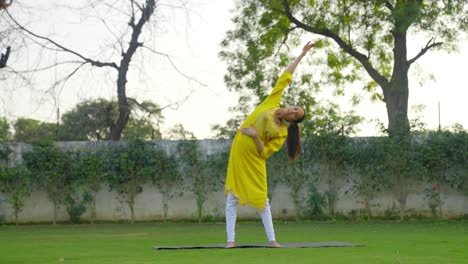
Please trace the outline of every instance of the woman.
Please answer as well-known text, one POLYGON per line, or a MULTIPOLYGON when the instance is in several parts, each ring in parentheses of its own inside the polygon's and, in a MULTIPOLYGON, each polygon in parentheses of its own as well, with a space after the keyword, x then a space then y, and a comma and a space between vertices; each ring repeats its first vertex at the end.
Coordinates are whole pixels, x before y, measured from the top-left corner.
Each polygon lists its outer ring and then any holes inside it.
POLYGON ((261 211, 261 216, 270 247, 281 247, 276 241, 273 226, 270 206, 267 195, 266 159, 281 148, 285 140, 290 160, 294 160, 297 154, 301 152, 298 124, 304 119, 305 113, 303 107, 293 106, 279 108, 283 91, 292 79, 292 74, 301 60, 315 44, 308 42, 303 48, 302 52, 287 68, 277 81, 272 92, 248 117, 236 134, 231 146, 225 186, 225 195, 227 196, 226 207, 227 248, 235 247, 235 236, 236 208, 237 204, 243 205, 247 204, 261 211))

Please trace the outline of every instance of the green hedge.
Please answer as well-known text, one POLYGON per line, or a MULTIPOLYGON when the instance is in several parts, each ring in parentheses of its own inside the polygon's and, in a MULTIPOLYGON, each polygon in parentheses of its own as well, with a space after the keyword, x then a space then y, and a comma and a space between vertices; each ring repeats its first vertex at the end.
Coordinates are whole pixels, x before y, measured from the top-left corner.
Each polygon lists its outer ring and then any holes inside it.
MULTIPOLYGON (((442 215, 443 206, 440 192, 445 188, 451 188, 467 194, 468 158, 468 135, 462 128, 454 131, 432 132, 397 141, 386 137, 366 138, 352 138, 334 134, 315 136, 303 139, 303 153, 297 162, 288 163, 284 149, 272 156, 267 165, 270 194, 278 183, 284 183, 291 187, 291 196, 298 212, 304 212, 297 217, 320 217, 326 215, 337 218, 336 207, 340 191, 345 184, 353 186, 346 193, 355 196, 362 202, 363 208, 359 209, 359 214, 369 217, 375 207, 379 206, 376 201, 383 194, 392 194, 399 205, 400 218, 404 218, 407 195, 412 191, 426 194, 427 207, 436 215, 442 215)), ((137 140, 110 144, 90 150, 62 150, 52 143, 34 144, 31 151, 23 153, 23 166, 8 163, 9 145, 3 145, 0 152, 2 159, 0 170, 0 183, 3 187, 0 191, 10 198, 6 199, 15 207, 17 217, 33 185, 46 191, 55 208, 54 224, 56 220, 56 209, 65 206, 72 222, 78 223, 85 210, 91 210, 92 220, 95 216, 95 196, 105 182, 110 190, 119 193, 120 201, 129 207, 134 222, 134 200, 142 191, 145 183, 151 182, 163 195, 164 216, 166 217, 170 199, 187 191, 196 194, 199 221, 203 216, 203 206, 209 192, 222 190, 228 155, 228 149, 212 155, 204 155, 196 141, 181 141, 172 156, 159 144, 137 140), (22 186, 17 188, 4 186, 22 186)))

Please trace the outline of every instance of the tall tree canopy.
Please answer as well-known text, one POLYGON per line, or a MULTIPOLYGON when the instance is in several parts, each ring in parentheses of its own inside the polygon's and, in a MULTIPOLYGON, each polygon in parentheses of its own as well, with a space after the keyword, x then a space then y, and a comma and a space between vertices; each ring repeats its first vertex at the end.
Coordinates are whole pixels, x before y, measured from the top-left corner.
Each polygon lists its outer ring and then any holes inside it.
POLYGON ((13 127, 14 133, 13 140, 17 142, 34 143, 40 142, 57 140, 57 130, 58 128, 56 124, 44 122, 41 122, 37 120, 26 118, 19 118, 14 122, 13 127))
MULTIPOLYGON (((44 54, 55 51, 55 62, 43 62, 46 58, 37 58, 44 64, 35 72, 47 71, 53 68, 59 67, 63 70, 48 90, 53 91, 67 84, 77 73, 90 66, 100 70, 100 74, 109 74, 114 82, 117 100, 117 114, 107 121, 110 128, 110 140, 120 140, 128 124, 132 109, 132 101, 139 105, 144 105, 135 99, 129 98, 129 90, 139 85, 132 81, 132 74, 144 73, 144 67, 147 63, 148 53, 157 56, 161 56, 168 60, 177 72, 187 79, 195 80, 181 72, 175 67, 169 55, 157 50, 155 46, 155 39, 164 16, 164 11, 179 8, 184 8, 186 3, 182 1, 178 4, 171 4, 167 2, 155 0, 128 0, 124 1, 104 0, 83 0, 81 1, 72 1, 65 5, 56 0, 55 7, 65 8, 72 15, 79 15, 80 23, 93 21, 92 28, 85 28, 90 34, 84 36, 86 41, 94 41, 98 51, 86 49, 85 41, 70 43, 65 39, 57 36, 46 36, 47 32, 41 32, 32 25, 26 23, 22 13, 12 10, 7 13, 10 22, 27 35, 32 42, 39 45, 42 49, 37 53, 44 54)), ((179 102, 173 103, 163 107, 159 110, 169 107, 178 107, 186 98, 179 102)), ((68 33, 71 37, 79 33, 69 29, 68 33)), ((134 127, 142 124, 130 124, 134 127)), ((63 25, 68 25, 63 21, 63 25)))
MULTIPOLYGON (((62 119, 62 123, 60 127, 60 140, 107 140, 111 139, 111 133, 112 122, 118 115, 118 101, 109 101, 101 98, 93 101, 84 101, 71 110, 63 114, 62 119)), ((161 133, 158 125, 163 119, 161 113, 161 109, 154 103, 147 101, 137 104, 135 100, 130 100, 129 105, 131 112, 127 125, 123 133, 124 139, 161 139, 161 133)))
POLYGON ((460 32, 466 32, 468 28, 468 2, 463 0, 437 0, 433 1, 413 0, 378 0, 374 1, 352 0, 317 1, 311 0, 239 0, 233 21, 236 28, 228 32, 222 44, 223 48, 220 56, 228 62, 229 68, 224 80, 231 89, 252 91, 261 100, 265 95, 265 87, 271 87, 268 82, 274 79, 280 69, 289 61, 288 52, 290 48, 302 44, 303 34, 309 34, 324 37, 319 43, 319 47, 326 46, 326 56, 314 59, 315 64, 323 63, 328 65, 323 74, 305 75, 300 78, 300 82, 314 88, 319 84, 325 82, 336 87, 340 92, 347 83, 361 81, 365 90, 372 92, 374 98, 383 100, 387 106, 388 131, 391 136, 409 133, 408 110, 409 84, 408 73, 411 66, 429 51, 435 48, 454 49, 461 35, 460 32), (416 54, 408 54, 408 43, 412 34, 418 34, 428 38, 426 43, 416 54))
POLYGON ((0 117, 0 142, 4 142, 9 140, 11 136, 10 127, 10 126, 6 118, 2 117, 0 117))

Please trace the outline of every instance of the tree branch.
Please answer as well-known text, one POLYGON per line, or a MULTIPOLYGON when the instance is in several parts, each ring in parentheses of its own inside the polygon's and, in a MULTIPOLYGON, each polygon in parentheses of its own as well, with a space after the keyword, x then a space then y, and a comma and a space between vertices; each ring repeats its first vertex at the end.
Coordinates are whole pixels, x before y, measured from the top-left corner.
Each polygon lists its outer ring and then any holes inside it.
POLYGON ((387 8, 391 11, 393 12, 394 8, 394 6, 387 0, 384 2, 384 3, 387 8))
POLYGON ((388 80, 377 71, 371 64, 367 56, 359 52, 353 48, 349 45, 336 34, 327 28, 316 28, 303 23, 297 19, 292 15, 288 0, 282 0, 285 13, 289 20, 295 24, 299 27, 307 31, 333 39, 340 47, 344 51, 350 55, 358 60, 363 66, 372 78, 382 87, 386 87, 388 84, 388 80))
POLYGON ((289 33, 299 28, 300 27, 296 26, 291 28, 290 28, 287 30, 285 35, 284 36, 282 41, 278 47, 277 51, 276 51, 275 55, 276 57, 279 53, 281 49, 281 48, 283 45, 287 47, 288 50, 289 48, 288 44, 287 46, 287 42, 289 35, 289 33))
POLYGON ((408 61, 408 66, 409 66, 422 56, 430 49, 434 47, 439 46, 443 44, 442 42, 435 42, 434 38, 431 38, 426 44, 426 46, 422 49, 421 50, 416 56, 408 61))
POLYGON ((141 17, 135 25, 135 13, 132 13, 129 24, 133 30, 129 46, 125 52, 122 53, 123 57, 121 61, 120 70, 126 71, 128 69, 131 59, 135 53, 138 48, 143 46, 143 43, 137 41, 142 31, 142 29, 146 22, 148 22, 151 16, 154 12, 155 6, 156 5, 155 0, 146 0, 146 5, 143 7, 141 17))
POLYGON ((48 92, 53 91, 55 87, 62 83, 65 84, 71 77, 77 73, 80 68, 86 64, 86 62, 81 62, 81 64, 79 65, 63 78, 54 82, 51 87, 46 91, 48 92))
POLYGON ((154 110, 151 110, 146 107, 135 99, 130 97, 127 97, 127 100, 132 102, 136 105, 141 109, 145 111, 151 115, 154 114, 156 114, 167 108, 172 108, 170 109, 174 110, 178 109, 181 105, 187 101, 190 96, 191 94, 192 96, 193 91, 189 91, 191 92, 181 100, 167 105, 162 107, 160 107, 154 110))
POLYGON ((151 110, 146 107, 142 104, 137 101, 136 99, 129 97, 127 97, 127 100, 132 102, 136 105, 141 109, 150 114, 150 115, 157 114, 157 112, 159 112, 164 108, 158 108, 154 110, 151 110))
POLYGON ((16 21, 11 15, 8 11, 6 11, 11 20, 22 30, 35 37, 46 41, 53 44, 54 45, 63 51, 71 53, 77 56, 82 59, 85 63, 89 63, 94 66, 101 67, 107 67, 105 66, 111 67, 118 70, 118 66, 114 63, 96 61, 86 57, 72 50, 65 47, 50 39, 46 37, 41 36, 30 31, 16 21))
POLYGON ((184 103, 188 100, 193 93, 193 90, 191 90, 183 99, 173 103, 167 105, 161 108, 161 110, 168 108, 173 109, 171 110, 176 110, 184 103))
POLYGON ((6 50, 5 54, 2 53, 0 59, 0 68, 5 68, 7 66, 7 62, 9 57, 10 51, 11 49, 9 45, 6 50))
POLYGON ((158 55, 166 57, 172 66, 176 71, 178 73, 184 77, 197 83, 202 86, 208 86, 194 78, 187 75, 180 71, 174 63, 169 55, 167 54, 156 51, 151 48, 144 45, 143 44, 143 48, 145 48, 158 55))
POLYGON ((49 70, 52 68, 62 65, 73 64, 84 64, 82 63, 84 62, 76 60, 78 61, 68 61, 58 62, 47 66, 41 67, 43 68, 38 68, 30 70, 20 70, 14 72, 18 73, 32 73, 44 71, 49 70))

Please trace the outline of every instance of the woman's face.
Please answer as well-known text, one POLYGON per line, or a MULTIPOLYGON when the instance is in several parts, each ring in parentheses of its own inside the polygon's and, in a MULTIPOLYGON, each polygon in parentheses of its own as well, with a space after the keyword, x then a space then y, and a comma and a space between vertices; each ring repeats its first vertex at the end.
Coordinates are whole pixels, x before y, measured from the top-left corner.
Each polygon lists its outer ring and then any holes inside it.
POLYGON ((284 109, 282 117, 283 118, 287 121, 290 122, 295 121, 300 119, 305 115, 304 110, 302 107, 296 106, 289 106, 284 109))

